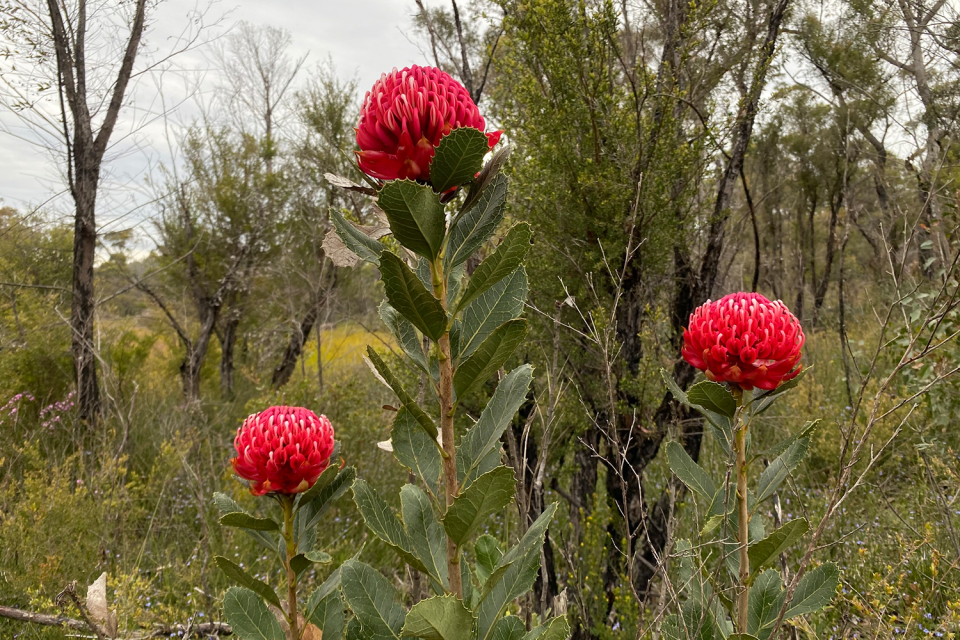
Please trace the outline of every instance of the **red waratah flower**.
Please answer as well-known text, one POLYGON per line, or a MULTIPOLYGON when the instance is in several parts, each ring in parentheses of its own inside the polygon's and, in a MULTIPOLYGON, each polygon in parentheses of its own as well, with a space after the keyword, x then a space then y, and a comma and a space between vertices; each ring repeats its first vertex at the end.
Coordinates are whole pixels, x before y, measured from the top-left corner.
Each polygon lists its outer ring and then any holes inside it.
POLYGON ((802 370, 799 361, 805 337, 798 320, 781 301, 772 302, 762 295, 754 293, 736 293, 725 296, 717 302, 709 301, 695 310, 684 333, 683 358, 694 367, 703 370, 710 380, 735 384, 746 390, 757 388, 771 390, 796 376, 802 370))
MULTIPOLYGON (((437 146, 443 136, 460 127, 468 127, 485 131, 485 121, 466 89, 448 74, 434 67, 414 66, 382 75, 365 97, 357 127, 358 161, 360 169, 372 177, 387 180, 408 178, 414 180, 429 181, 430 164, 437 146)), ((496 145, 502 132, 486 133, 490 149, 496 145)))
POLYGON ((249 481, 251 493, 258 496, 271 492, 286 494, 295 494, 308 490, 328 466, 334 446, 334 434, 332 425, 326 417, 300 407, 275 406, 248 417, 238 430, 234 443, 238 456, 231 461, 234 470, 241 477, 249 481))

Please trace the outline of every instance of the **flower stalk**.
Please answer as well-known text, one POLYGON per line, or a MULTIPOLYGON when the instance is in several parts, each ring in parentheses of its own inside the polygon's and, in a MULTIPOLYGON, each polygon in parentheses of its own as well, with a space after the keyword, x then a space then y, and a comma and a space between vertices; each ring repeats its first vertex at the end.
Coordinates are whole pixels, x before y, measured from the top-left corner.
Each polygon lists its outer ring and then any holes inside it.
POLYGON ((735 450, 736 460, 735 465, 738 517, 739 568, 737 590, 738 630, 742 633, 747 633, 749 596, 749 578, 750 568, 748 548, 749 542, 749 523, 750 517, 747 498, 747 477, 746 438, 749 422, 743 419, 743 391, 736 385, 730 385, 737 404, 734 424, 735 434, 735 450))
POLYGON ((297 584, 296 573, 291 564, 298 551, 293 529, 294 525, 294 509, 295 495, 281 495, 280 500, 283 511, 283 535, 286 547, 286 556, 284 562, 284 567, 286 571, 287 585, 287 609, 286 616, 288 624, 288 640, 300 640, 297 601, 297 593, 296 588, 297 584))
MULTIPOLYGON (((453 383, 453 364, 450 343, 449 328, 437 341, 440 376, 438 392, 440 401, 441 441, 443 454, 442 459, 444 480, 445 508, 449 509, 458 494, 458 484, 454 424, 453 383)), ((462 599, 462 589, 459 550, 456 543, 448 536, 446 550, 449 588, 453 594, 462 599)), ((446 281, 444 276, 442 259, 438 258, 431 262, 431 272, 434 294, 440 301, 443 308, 447 308, 446 281)))

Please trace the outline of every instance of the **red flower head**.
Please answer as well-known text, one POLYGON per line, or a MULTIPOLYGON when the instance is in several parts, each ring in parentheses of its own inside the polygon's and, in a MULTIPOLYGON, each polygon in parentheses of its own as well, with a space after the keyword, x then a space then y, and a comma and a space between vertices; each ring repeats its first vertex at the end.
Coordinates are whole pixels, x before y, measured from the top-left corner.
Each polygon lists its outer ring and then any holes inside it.
POLYGON ((250 415, 238 430, 234 443, 238 456, 231 461, 234 470, 241 477, 249 481, 251 493, 258 496, 271 492, 286 494, 295 494, 308 490, 328 466, 334 446, 334 434, 332 425, 326 417, 301 407, 273 406, 259 413, 250 415))
MULTIPOLYGON (((402 179, 429 181, 430 164, 437 146, 443 136, 460 127, 469 127, 484 131, 485 121, 466 89, 448 74, 434 67, 414 66, 382 75, 365 97, 357 127, 358 161, 360 169, 372 177, 385 180, 402 179)), ((487 134, 489 147, 493 148, 499 140, 502 131, 487 134)))
POLYGON ((757 388, 771 390, 800 373, 802 365, 798 365, 805 337, 798 320, 781 301, 772 302, 758 293, 734 293, 715 302, 709 301, 695 310, 684 333, 683 358, 694 367, 703 370, 710 380, 735 384, 746 390, 757 388))

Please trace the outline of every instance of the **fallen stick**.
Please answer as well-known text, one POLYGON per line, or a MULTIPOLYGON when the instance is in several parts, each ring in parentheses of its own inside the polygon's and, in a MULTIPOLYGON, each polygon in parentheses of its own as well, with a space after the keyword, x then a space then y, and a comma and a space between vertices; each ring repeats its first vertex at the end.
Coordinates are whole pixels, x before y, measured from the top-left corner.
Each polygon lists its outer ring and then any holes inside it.
MULTIPOLYGON (((195 624, 178 624, 158 627, 152 630, 146 630, 129 636, 119 635, 130 640, 147 640, 153 638, 168 637, 172 634, 176 635, 181 633, 196 636, 214 635, 227 636, 233 634, 230 625, 222 622, 206 622, 195 624)), ((89 627, 84 621, 62 615, 53 615, 34 612, 0 605, 0 617, 27 623, 31 623, 49 626, 64 627, 80 631, 90 631, 89 627)))

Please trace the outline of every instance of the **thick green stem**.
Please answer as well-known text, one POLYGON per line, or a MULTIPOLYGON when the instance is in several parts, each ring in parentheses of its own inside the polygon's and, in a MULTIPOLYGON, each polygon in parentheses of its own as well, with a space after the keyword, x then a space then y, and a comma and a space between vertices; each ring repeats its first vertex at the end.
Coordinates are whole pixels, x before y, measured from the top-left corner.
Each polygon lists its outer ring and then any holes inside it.
POLYGON ((734 386, 733 392, 737 402, 737 409, 734 422, 735 436, 736 470, 738 513, 739 569, 737 589, 738 631, 747 634, 749 594, 749 575, 750 571, 748 550, 749 536, 749 522, 750 518, 747 499, 747 480, 746 437, 749 423, 743 419, 742 390, 734 386))
POLYGON ((286 614, 288 625, 288 631, 287 636, 288 640, 299 640, 299 632, 296 585, 296 574, 291 565, 291 561, 297 554, 297 543, 293 532, 294 514, 294 495, 281 497, 284 519, 284 526, 283 535, 286 545, 286 557, 283 564, 287 574, 287 610, 286 614))
MULTIPOLYGON (((450 343, 450 335, 448 330, 438 339, 439 363, 439 391, 442 450, 445 454, 442 459, 444 476, 445 504, 448 509, 459 493, 456 460, 453 395, 453 366, 450 343)), ((462 600, 462 591, 459 548, 448 536, 447 541, 447 571, 450 591, 462 600)), ((446 285, 441 262, 438 258, 431 266, 434 295, 440 299, 442 305, 446 310, 446 285)))

